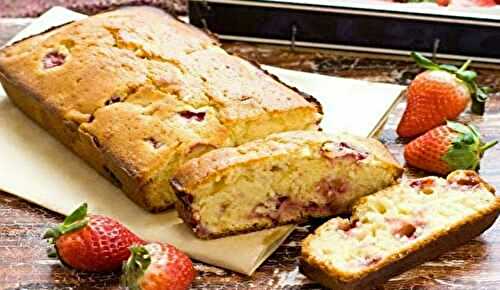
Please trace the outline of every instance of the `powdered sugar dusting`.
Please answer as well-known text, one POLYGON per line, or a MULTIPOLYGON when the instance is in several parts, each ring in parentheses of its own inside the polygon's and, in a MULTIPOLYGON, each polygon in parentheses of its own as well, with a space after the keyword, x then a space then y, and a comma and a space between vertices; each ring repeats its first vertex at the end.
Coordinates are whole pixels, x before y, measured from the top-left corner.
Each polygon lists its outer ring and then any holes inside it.
POLYGON ((311 281, 299 271, 299 267, 295 265, 295 268, 291 271, 281 271, 276 269, 273 274, 276 278, 276 283, 272 289, 286 289, 293 286, 302 286, 306 284, 310 284, 315 283, 311 281))
POLYGON ((219 276, 223 276, 227 274, 228 273, 224 270, 220 268, 213 266, 206 265, 204 264, 198 263, 194 265, 194 268, 199 272, 210 273, 219 276))

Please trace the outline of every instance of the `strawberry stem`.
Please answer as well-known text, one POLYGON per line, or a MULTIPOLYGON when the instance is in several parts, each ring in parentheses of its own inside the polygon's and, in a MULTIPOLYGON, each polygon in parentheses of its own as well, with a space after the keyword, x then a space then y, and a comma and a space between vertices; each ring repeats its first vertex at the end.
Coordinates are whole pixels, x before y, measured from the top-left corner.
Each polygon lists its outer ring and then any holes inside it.
POLYGON ((496 145, 499 142, 496 140, 489 142, 485 144, 480 147, 480 153, 481 155, 487 150, 496 145))
POLYGON ((432 61, 421 54, 416 52, 411 52, 411 56, 418 66, 430 70, 435 70, 439 69, 439 66, 432 61))
POLYGON ((458 72, 464 72, 468 66, 469 66, 472 61, 473 60, 469 59, 459 68, 458 72))

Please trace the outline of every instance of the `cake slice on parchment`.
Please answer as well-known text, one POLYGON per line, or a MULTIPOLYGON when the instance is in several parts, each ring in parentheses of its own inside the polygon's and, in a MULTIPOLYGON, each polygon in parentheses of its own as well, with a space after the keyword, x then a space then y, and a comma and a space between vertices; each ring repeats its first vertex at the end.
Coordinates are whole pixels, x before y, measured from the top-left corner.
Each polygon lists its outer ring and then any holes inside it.
POLYGON ((218 149, 194 159, 181 166, 172 179, 171 183, 178 197, 177 208, 184 221, 191 226, 197 236, 203 238, 212 238, 272 227, 277 225, 301 222, 313 217, 326 217, 346 211, 352 201, 359 197, 375 192, 394 183, 403 171, 384 146, 376 140, 341 134, 332 136, 316 131, 293 131, 284 133, 273 134, 264 139, 251 142, 238 147, 218 149))
POLYGON ((476 172, 459 170, 451 173, 446 179, 431 177, 407 181, 358 200, 353 207, 353 214, 350 219, 336 218, 332 219, 321 226, 303 241, 301 270, 309 277, 332 289, 369 289, 408 269, 433 258, 479 235, 493 224, 500 211, 500 197, 496 197, 494 188, 482 180, 476 172))

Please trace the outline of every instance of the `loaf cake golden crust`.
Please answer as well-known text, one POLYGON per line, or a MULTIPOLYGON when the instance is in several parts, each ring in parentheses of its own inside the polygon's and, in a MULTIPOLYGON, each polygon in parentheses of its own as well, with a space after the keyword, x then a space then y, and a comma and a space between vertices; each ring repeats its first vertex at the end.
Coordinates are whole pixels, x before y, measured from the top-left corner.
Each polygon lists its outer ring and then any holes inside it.
POLYGON ((350 203, 358 197, 371 193, 393 184, 403 171, 384 146, 375 140, 344 134, 332 136, 316 131, 292 131, 270 135, 264 139, 258 140, 235 147, 218 149, 191 160, 180 167, 173 177, 171 183, 178 197, 177 208, 182 219, 190 225, 197 236, 201 238, 213 238, 271 227, 278 225, 302 222, 314 217, 324 217, 347 211, 350 203))
POLYGON ((254 65, 222 50, 213 38, 193 27, 179 21, 158 9, 143 7, 135 7, 102 14, 55 29, 19 42, 0 51, 0 80, 13 103, 101 173, 123 189, 133 201, 152 211, 163 210, 174 202, 175 197, 168 183, 170 176, 177 166, 187 160, 215 148, 236 145, 280 131, 315 129, 321 117, 319 105, 307 99, 301 94, 277 81, 254 65))
POLYGON ((303 241, 302 249, 301 270, 309 277, 332 289, 370 289, 394 276, 431 259, 479 235, 493 225, 500 212, 500 198, 495 196, 493 188, 472 171, 463 171, 459 170, 451 173, 446 180, 435 177, 430 177, 406 181, 367 197, 363 197, 353 205, 353 215, 350 219, 334 218, 321 226, 303 241))

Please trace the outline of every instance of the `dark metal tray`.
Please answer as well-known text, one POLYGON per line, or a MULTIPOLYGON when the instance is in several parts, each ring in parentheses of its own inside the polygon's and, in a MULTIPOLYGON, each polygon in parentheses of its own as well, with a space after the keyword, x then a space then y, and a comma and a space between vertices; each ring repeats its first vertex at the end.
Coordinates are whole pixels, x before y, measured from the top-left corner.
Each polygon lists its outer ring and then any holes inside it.
POLYGON ((280 44, 309 47, 396 54, 406 54, 410 51, 429 53, 436 51, 439 57, 454 59, 471 58, 476 61, 500 63, 500 8, 482 8, 456 9, 433 6, 428 4, 405 4, 365 1, 301 0, 189 0, 189 21, 198 27, 207 28, 218 35, 221 39, 280 44))

